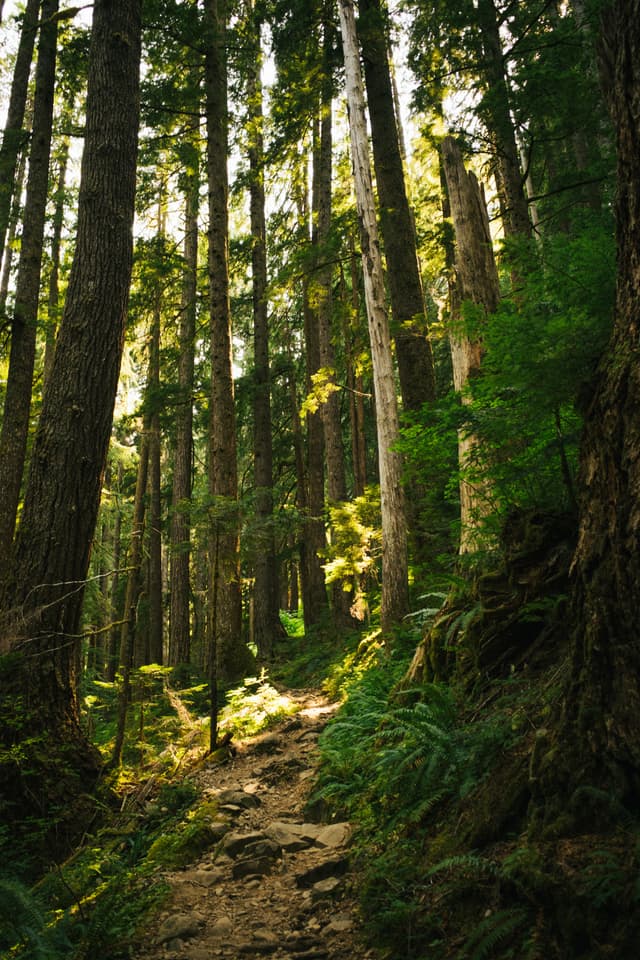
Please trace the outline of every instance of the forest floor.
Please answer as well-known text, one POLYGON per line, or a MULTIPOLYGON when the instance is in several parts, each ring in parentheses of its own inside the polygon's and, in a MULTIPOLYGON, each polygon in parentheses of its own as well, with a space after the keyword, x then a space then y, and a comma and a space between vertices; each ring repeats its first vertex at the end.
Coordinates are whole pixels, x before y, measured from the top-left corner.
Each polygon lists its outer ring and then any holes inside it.
POLYGON ((364 943, 357 902, 350 883, 351 826, 346 823, 323 824, 305 808, 317 768, 317 738, 337 707, 316 690, 286 691, 299 706, 297 713, 266 733, 238 743, 226 764, 205 763, 192 777, 204 801, 214 801, 216 813, 211 827, 220 842, 180 869, 163 871, 158 879, 170 884, 170 895, 148 931, 147 944, 135 954, 135 960, 211 960, 217 958, 273 957, 277 960, 335 960, 376 956, 364 943))

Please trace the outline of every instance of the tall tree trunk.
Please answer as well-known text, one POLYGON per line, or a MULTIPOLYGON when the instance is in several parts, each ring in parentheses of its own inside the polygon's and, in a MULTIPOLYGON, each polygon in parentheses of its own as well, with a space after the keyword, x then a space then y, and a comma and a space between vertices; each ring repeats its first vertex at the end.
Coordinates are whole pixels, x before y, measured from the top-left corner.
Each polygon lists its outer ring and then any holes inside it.
MULTIPOLYGON (((300 544, 300 572, 302 601, 305 630, 322 621, 328 611, 328 606, 322 557, 326 544, 324 516, 324 435, 321 411, 312 405, 305 413, 306 437, 306 461, 299 477, 304 479, 303 486, 298 489, 298 504, 302 517, 302 526, 300 544)), ((302 291, 305 357, 305 386, 307 397, 312 393, 315 375, 320 371, 320 350, 317 312, 315 308, 312 280, 307 273, 302 279, 302 291)), ((309 242, 308 178, 305 157, 297 170, 298 176, 294 185, 298 216, 298 243, 308 246, 309 242)), ((317 193, 312 182, 312 220, 317 201, 317 193)), ((315 129, 313 133, 314 143, 318 135, 318 119, 314 118, 315 129)), ((295 391, 291 401, 296 402, 295 391)))
POLYGON ((161 309, 160 295, 159 293, 153 315, 150 346, 149 379, 153 402, 149 420, 149 458, 148 481, 149 509, 148 539, 149 559, 148 593, 149 613, 148 638, 148 658, 146 662, 163 664, 163 626, 162 526, 161 477, 161 461, 162 445, 159 404, 160 378, 160 343, 161 309))
MULTIPOLYGON (((463 326, 463 303, 469 301, 478 305, 487 313, 495 312, 499 302, 499 282, 492 248, 488 217, 483 192, 474 174, 465 170, 458 145, 452 137, 445 137, 442 143, 442 158, 456 242, 455 259, 455 279, 451 287, 451 318, 449 336, 451 349, 455 390, 463 393, 469 381, 481 368, 483 347, 480 335, 469 336, 463 326)), ((472 552, 478 547, 478 535, 482 518, 487 512, 490 491, 486 482, 469 479, 468 473, 474 471, 474 459, 478 446, 478 440, 467 428, 459 432, 458 447, 459 464, 462 475, 460 482, 461 533, 460 538, 460 554, 472 552)))
MULTIPOLYGON (((148 422, 143 428, 136 479, 132 525, 127 567, 128 567, 123 616, 120 630, 119 659, 121 682, 118 699, 118 714, 116 734, 110 763, 117 766, 120 762, 124 743, 127 712, 131 694, 130 674, 136 660, 137 609, 140 587, 146 505, 146 492, 148 480, 149 454, 149 443, 148 422)), ((141 666, 145 659, 138 655, 136 665, 141 666)))
POLYGON ((0 281, 0 321, 6 317, 6 306, 9 289, 9 285, 15 250, 14 248, 22 206, 22 193, 26 171, 27 152, 25 148, 20 154, 15 179, 15 190, 10 212, 9 225, 5 243, 0 281))
POLYGON ((4 249, 11 208, 18 157, 27 141, 27 137, 23 128, 30 74, 41 0, 27 0, 24 12, 21 34, 15 64, 6 122, 0 154, 0 249, 4 249))
POLYGON ((113 491, 115 500, 115 515, 113 529, 113 571, 111 579, 110 602, 110 609, 111 625, 108 638, 105 669, 105 680, 112 683, 115 679, 119 658, 119 642, 121 630, 121 626, 118 622, 120 611, 119 601, 120 593, 121 532, 122 524, 122 515, 119 495, 122 483, 123 471, 122 464, 118 462, 117 476, 115 490, 113 491))
POLYGON ((9 563, 26 456, 35 357, 41 269, 48 186, 56 65, 58 0, 45 0, 42 8, 43 22, 40 32, 34 101, 34 112, 24 217, 13 320, 11 328, 11 348, 0 443, 0 489, 4 492, 0 501, 0 580, 6 575, 9 563))
POLYGON ((0 762, 2 796, 15 805, 10 816, 48 818, 50 796, 64 797, 68 802, 55 813, 73 830, 83 827, 74 802, 90 790, 99 769, 99 760, 80 728, 74 671, 81 620, 82 599, 99 502, 117 388, 131 272, 139 104, 140 0, 95 0, 86 108, 86 134, 81 174, 76 247, 50 383, 45 395, 33 452, 10 578, 1 595, 2 626, 0 651, 13 650, 9 665, 0 664, 1 695, 17 698, 25 723, 19 727, 0 727, 3 749, 13 749, 18 735, 25 750, 36 738, 35 752, 24 769, 0 762))
POLYGON ((247 74, 247 88, 249 117, 250 208, 252 243, 252 279, 254 338, 254 479, 256 494, 256 516, 257 534, 255 545, 253 608, 253 636, 260 658, 265 660, 271 657, 275 640, 283 633, 279 618, 279 589, 273 514, 273 460, 271 406, 271 381, 269 351, 269 326, 267 292, 267 270, 263 131, 263 98, 260 73, 262 62, 260 36, 261 22, 251 4, 252 53, 247 74))
MULTIPOLYGON (((319 361, 330 388, 328 395, 320 408, 323 426, 327 475, 327 492, 330 503, 337 505, 347 500, 347 491, 339 392, 336 382, 336 360, 332 337, 333 317, 333 267, 328 258, 332 213, 332 99, 329 59, 329 43, 328 26, 324 26, 323 47, 324 67, 320 105, 320 134, 314 147, 314 196, 316 197, 312 238, 315 252, 315 283, 317 306, 319 361)), ((331 608, 333 621, 338 626, 353 626, 353 621, 350 612, 352 601, 352 591, 349 583, 338 581, 331 584, 331 608)))
POLYGON ((66 197, 66 180, 69 152, 69 138, 67 134, 60 146, 58 158, 58 168, 56 186, 54 196, 54 211, 52 221, 52 231, 50 253, 51 268, 50 266, 44 363, 43 376, 43 390, 45 387, 52 368, 56 335, 59 322, 60 308, 59 274, 60 270, 61 247, 66 197))
POLYGON ((376 409, 382 516, 382 587, 381 620, 383 631, 387 631, 404 617, 409 610, 408 587, 407 532, 400 456, 394 448, 399 436, 399 425, 388 319, 385 303, 385 291, 376 220, 365 118, 364 95, 359 59, 354 12, 351 0, 338 0, 346 72, 351 146, 357 204, 361 227, 361 241, 366 300, 372 355, 376 409))
POLYGON ((360 0, 360 16, 358 31, 362 47, 364 72, 371 129, 375 176, 380 208, 380 222, 386 262, 392 314, 392 332, 395 344, 403 407, 408 410, 419 410, 423 404, 435 400, 435 377, 432 351, 428 337, 424 299, 418 261, 414 225, 406 190, 399 132, 399 119, 395 113, 393 91, 389 62, 386 26, 380 0, 360 0))
POLYGON ((523 178, 519 163, 519 157, 513 121, 511 116, 509 91, 506 78, 499 26, 494 0, 478 0, 478 15, 481 28, 485 75, 487 84, 488 122, 499 174, 498 179, 503 195, 503 226, 506 237, 530 237, 531 231, 527 200, 523 188, 523 178))
POLYGON ((209 209, 208 243, 209 249, 211 385, 209 490, 212 500, 211 548, 210 567, 212 576, 210 606, 212 632, 211 641, 215 649, 216 666, 223 680, 239 679, 245 663, 241 638, 241 604, 239 554, 236 425, 232 368, 232 348, 228 266, 228 182, 227 165, 228 143, 227 74, 225 46, 226 38, 226 0, 206 0, 205 19, 207 41, 205 72, 209 209))
POLYGON ((367 480, 365 425, 364 387, 362 374, 356 367, 357 360, 354 354, 354 346, 360 353, 360 308, 359 275, 354 240, 350 234, 349 239, 351 286, 351 321, 345 335, 347 345, 347 372, 350 395, 350 408, 354 497, 358 497, 364 494, 367 480))
POLYGON ((640 790, 640 644, 637 613, 640 602, 640 553, 637 534, 640 527, 640 369, 636 358, 640 330, 640 180, 637 161, 640 136, 640 0, 617 0, 604 13, 600 52, 603 83, 617 136, 618 164, 617 226, 618 268, 613 336, 599 366, 592 399, 586 414, 581 454, 579 539, 572 567, 573 581, 569 618, 572 641, 572 662, 559 733, 540 754, 535 780, 545 828, 559 830, 568 818, 590 831, 615 817, 620 803, 635 811, 640 790))
POLYGON ((193 417, 193 390, 197 300, 199 175, 198 152, 195 144, 190 144, 189 150, 191 171, 186 181, 185 198, 184 274, 179 338, 178 407, 176 414, 176 435, 174 455, 171 525, 170 586, 170 625, 169 662, 172 666, 190 662, 190 592, 191 519, 190 510, 192 489, 193 417))

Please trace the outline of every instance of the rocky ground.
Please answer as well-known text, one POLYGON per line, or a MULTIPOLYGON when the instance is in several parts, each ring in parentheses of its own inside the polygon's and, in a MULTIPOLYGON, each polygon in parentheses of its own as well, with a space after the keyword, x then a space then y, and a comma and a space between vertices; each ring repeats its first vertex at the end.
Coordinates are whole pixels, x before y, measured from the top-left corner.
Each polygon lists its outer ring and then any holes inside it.
POLYGON ((350 868, 351 826, 347 823, 322 823, 305 811, 317 757, 317 737, 335 708, 316 693, 297 693, 301 711, 273 731, 240 744, 227 764, 205 766, 196 777, 203 794, 216 800, 219 814, 213 828, 219 837, 218 844, 185 869, 164 874, 172 889, 170 901, 150 932, 148 945, 135 960, 203 960, 272 957, 276 960, 330 960, 371 958, 375 955, 362 942, 356 902, 351 889, 350 868))

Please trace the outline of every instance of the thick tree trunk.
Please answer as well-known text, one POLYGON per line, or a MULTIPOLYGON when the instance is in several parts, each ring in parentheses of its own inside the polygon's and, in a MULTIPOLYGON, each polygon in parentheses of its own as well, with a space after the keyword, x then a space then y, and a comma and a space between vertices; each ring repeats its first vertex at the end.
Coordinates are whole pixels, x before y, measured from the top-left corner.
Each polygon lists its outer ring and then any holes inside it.
POLYGON ((382 589, 381 620, 383 631, 387 631, 409 611, 407 537, 401 459, 394 447, 399 435, 398 413, 382 267, 377 228, 366 128, 363 85, 361 76, 353 5, 351 0, 338 0, 345 65, 352 157, 358 212, 361 229, 361 241, 366 300, 374 377, 382 515, 382 589))
POLYGON ((11 348, 0 443, 0 579, 7 573, 9 563, 27 450, 36 341, 41 270, 49 176, 49 162, 52 130, 57 46, 57 24, 55 19, 59 0, 45 0, 42 9, 43 22, 40 32, 34 101, 34 112, 26 195, 13 321, 11 328, 11 348))
POLYGON ((371 125, 375 174, 380 210, 380 218, 392 312, 392 333, 394 338, 403 406, 407 410, 419 410, 423 404, 435 400, 435 379, 432 349, 428 338, 424 299, 417 254, 414 226, 406 190, 402 156, 400 147, 399 122, 395 112, 392 80, 389 64, 386 27, 380 0, 361 0, 358 33, 361 40, 368 107, 371 125))
MULTIPOLYGON (((499 302, 499 281, 492 248, 488 217, 482 190, 474 174, 465 170, 458 145, 452 137, 446 137, 442 144, 442 158, 456 240, 455 261, 455 279, 451 288, 451 316, 449 336, 455 389, 462 393, 471 378, 480 371, 483 349, 480 331, 471 336, 464 328, 463 315, 463 304, 468 301, 481 307, 484 313, 495 312, 499 302)), ((473 465, 478 443, 477 438, 466 429, 459 432, 458 449, 459 463, 462 474, 460 482, 460 499, 461 521, 460 554, 471 552, 477 549, 481 523, 489 508, 490 490, 485 480, 471 480, 467 473, 475 471, 473 465)))
POLYGON ((271 658, 275 641, 283 633, 279 618, 279 588, 273 513, 273 454, 271 410, 271 380, 269 350, 269 326, 267 288, 267 264, 263 132, 263 98, 260 74, 262 55, 260 39, 261 20, 252 9, 250 14, 254 56, 248 70, 247 89, 249 112, 250 211, 252 242, 252 284, 254 331, 254 470, 256 522, 253 604, 253 639, 262 660, 271 658))
POLYGON ((178 383, 179 389, 173 469, 170 572, 170 622, 169 663, 173 666, 190 662, 190 580, 191 526, 190 509, 192 489, 193 413, 193 395, 197 297, 199 175, 198 168, 198 152, 194 144, 190 152, 191 172, 188 177, 185 192, 184 274, 179 339, 178 383))
POLYGON ((236 429, 232 364, 232 346, 228 267, 228 181, 227 166, 228 144, 227 73, 225 48, 226 36, 226 0, 205 0, 205 19, 207 39, 205 74, 209 205, 208 247, 209 251, 211 388, 209 490, 212 500, 211 542, 210 546, 211 594, 210 598, 211 636, 219 677, 225 680, 239 679, 246 661, 241 638, 241 595, 240 588, 236 429))
POLYGON ((542 752, 536 775, 545 826, 559 830, 568 817, 589 829, 602 821, 611 821, 620 802, 635 812, 640 794, 640 634, 637 627, 640 592, 640 371, 636 350, 640 333, 640 178, 638 172, 640 136, 640 0, 618 0, 605 12, 601 45, 602 78, 617 136, 618 162, 617 230, 618 272, 613 337, 599 367, 593 397, 586 415, 581 457, 580 530, 573 566, 573 587, 571 600, 572 668, 558 740, 542 752))
POLYGON ((61 817, 70 828, 82 828, 73 802, 91 790, 100 762, 80 729, 75 678, 76 652, 80 631, 82 599, 98 508, 118 380, 131 271, 139 103, 140 7, 138 0, 96 0, 94 11, 86 111, 86 135, 81 175, 76 248, 53 368, 37 431, 10 579, 1 595, 2 627, 0 651, 13 650, 6 666, 0 661, 0 683, 2 696, 15 697, 25 724, 0 727, 3 748, 13 749, 17 730, 22 750, 35 750, 24 768, 2 761, 0 772, 2 798, 15 803, 10 816, 61 817), (53 814, 51 796, 69 800, 53 814))

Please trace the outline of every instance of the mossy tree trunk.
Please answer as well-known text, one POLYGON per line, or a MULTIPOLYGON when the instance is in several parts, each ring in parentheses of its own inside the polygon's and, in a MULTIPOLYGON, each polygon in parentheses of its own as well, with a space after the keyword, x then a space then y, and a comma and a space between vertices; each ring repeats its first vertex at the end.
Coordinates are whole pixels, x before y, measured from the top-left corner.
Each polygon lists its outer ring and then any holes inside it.
POLYGON ((539 819, 550 830, 559 831, 569 823, 593 826, 599 819, 610 820, 619 802, 636 811, 640 789, 640 632, 637 625, 640 602, 640 369, 637 352, 640 333, 640 175, 637 168, 640 151, 640 0, 617 0, 604 13, 601 46, 601 72, 617 136, 618 164, 617 228, 618 272, 613 336, 598 369, 594 392, 587 413, 581 454, 579 539, 573 562, 573 583, 571 601, 572 667, 558 732, 541 751, 535 768, 539 819))

